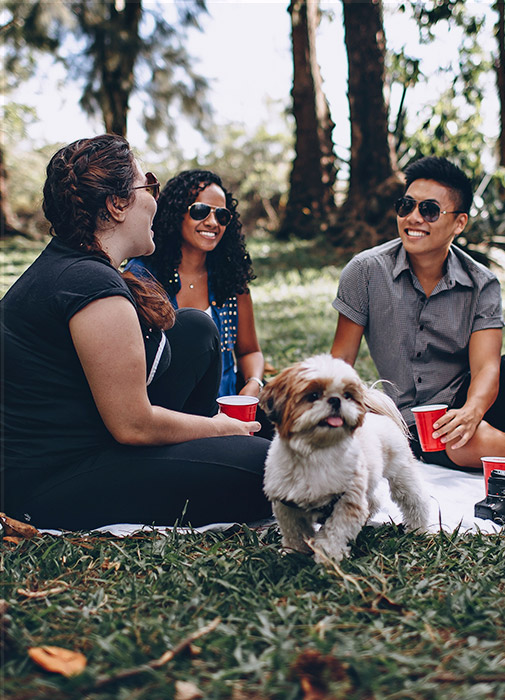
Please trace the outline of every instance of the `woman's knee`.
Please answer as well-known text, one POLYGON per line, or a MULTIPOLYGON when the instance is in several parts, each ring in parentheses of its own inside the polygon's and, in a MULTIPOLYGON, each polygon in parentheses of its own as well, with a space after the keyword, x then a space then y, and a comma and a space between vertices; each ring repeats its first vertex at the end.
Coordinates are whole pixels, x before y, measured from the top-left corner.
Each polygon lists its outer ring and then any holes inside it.
POLYGON ((216 325, 206 312, 198 309, 184 307, 176 311, 176 319, 173 327, 165 332, 173 348, 175 348, 181 344, 187 345, 191 347, 210 348, 219 350, 219 333, 216 325))

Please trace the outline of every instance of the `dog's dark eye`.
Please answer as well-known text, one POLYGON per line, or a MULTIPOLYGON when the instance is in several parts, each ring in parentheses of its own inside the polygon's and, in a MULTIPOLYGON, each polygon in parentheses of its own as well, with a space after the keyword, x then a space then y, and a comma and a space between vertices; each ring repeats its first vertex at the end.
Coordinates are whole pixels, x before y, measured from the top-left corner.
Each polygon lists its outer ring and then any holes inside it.
POLYGON ((305 400, 312 403, 316 401, 320 398, 321 398, 321 392, 311 392, 305 396, 305 400))
POLYGON ((351 392, 346 392, 343 394, 343 398, 347 400, 352 400, 354 398, 351 392))

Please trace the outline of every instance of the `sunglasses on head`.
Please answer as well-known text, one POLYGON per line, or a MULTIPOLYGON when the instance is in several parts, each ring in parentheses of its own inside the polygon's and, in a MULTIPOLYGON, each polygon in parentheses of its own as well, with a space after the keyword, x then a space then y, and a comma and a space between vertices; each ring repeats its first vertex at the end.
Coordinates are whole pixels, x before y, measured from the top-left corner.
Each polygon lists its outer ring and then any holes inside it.
POLYGON ((418 205, 419 213, 427 223, 431 223, 436 222, 442 214, 465 213, 461 210, 449 211, 442 211, 438 203, 432 200, 424 200, 419 202, 411 197, 405 196, 399 198, 394 205, 395 210, 398 216, 402 218, 410 214, 418 205))
POLYGON ((221 207, 216 207, 200 202, 195 202, 188 207, 188 211, 191 218, 196 221, 203 221, 213 212, 217 222, 221 225, 226 226, 230 223, 232 216, 231 212, 227 208, 221 207))
POLYGON ((155 200, 158 200, 160 192, 160 183, 152 172, 147 172, 145 175, 148 184, 133 187, 132 189, 147 189, 149 193, 153 196, 155 200))

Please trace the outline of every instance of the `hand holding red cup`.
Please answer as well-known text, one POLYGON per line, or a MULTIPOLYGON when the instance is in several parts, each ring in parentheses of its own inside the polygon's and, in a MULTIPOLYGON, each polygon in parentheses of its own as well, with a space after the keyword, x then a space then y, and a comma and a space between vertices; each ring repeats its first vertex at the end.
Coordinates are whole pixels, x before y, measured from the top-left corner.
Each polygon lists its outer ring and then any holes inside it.
POLYGON ((433 438, 432 435, 434 431, 433 424, 443 415, 447 412, 448 404, 434 404, 416 407, 411 409, 414 414, 420 444, 423 452, 440 451, 445 450, 446 444, 439 438, 433 438))
POLYGON ((245 395, 229 395, 216 398, 221 412, 233 418, 246 422, 254 421, 259 400, 257 397, 245 395))

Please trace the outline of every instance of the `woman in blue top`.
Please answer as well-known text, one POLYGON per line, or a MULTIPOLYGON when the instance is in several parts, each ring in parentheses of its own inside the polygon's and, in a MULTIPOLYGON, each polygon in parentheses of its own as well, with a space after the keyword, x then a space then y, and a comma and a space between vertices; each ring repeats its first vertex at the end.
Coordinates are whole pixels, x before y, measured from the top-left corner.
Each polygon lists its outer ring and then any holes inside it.
POLYGON ((194 169, 182 172, 167 182, 160 195, 153 225, 156 249, 150 257, 133 258, 126 268, 141 278, 150 272, 162 284, 175 308, 192 307, 206 311, 213 319, 219 329, 223 368, 219 396, 238 393, 258 396, 262 383, 264 360, 256 334, 252 301, 247 284, 254 278, 250 257, 246 249, 236 201, 224 187, 219 176, 210 171, 194 169), (237 373, 241 378, 237 387, 237 373))

